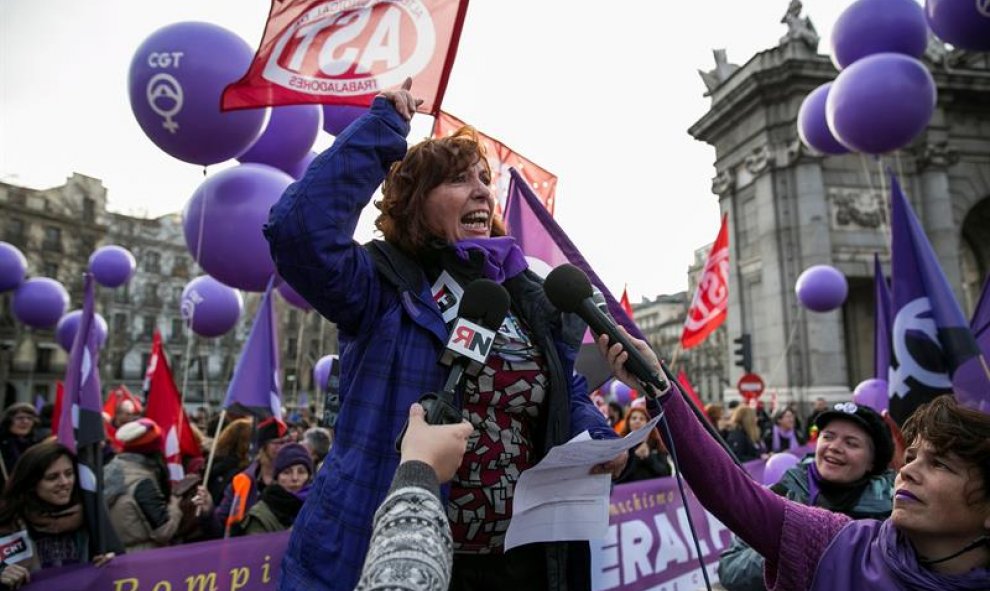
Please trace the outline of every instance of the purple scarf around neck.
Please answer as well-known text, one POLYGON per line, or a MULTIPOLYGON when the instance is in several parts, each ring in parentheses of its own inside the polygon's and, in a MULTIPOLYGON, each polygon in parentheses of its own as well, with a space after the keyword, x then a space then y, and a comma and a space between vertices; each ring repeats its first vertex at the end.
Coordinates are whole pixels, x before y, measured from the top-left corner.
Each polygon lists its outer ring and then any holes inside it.
POLYGON ((500 284, 517 275, 529 267, 522 251, 516 243, 515 238, 506 236, 486 238, 476 238, 461 240, 452 245, 458 257, 465 261, 469 260, 469 250, 480 250, 485 256, 482 272, 485 277, 500 284))
POLYGON ((800 445, 797 440, 794 429, 788 430, 781 429, 778 425, 773 425, 773 439, 771 452, 781 451, 780 445, 782 437, 789 439, 789 444, 788 449, 791 450, 797 449, 800 445))

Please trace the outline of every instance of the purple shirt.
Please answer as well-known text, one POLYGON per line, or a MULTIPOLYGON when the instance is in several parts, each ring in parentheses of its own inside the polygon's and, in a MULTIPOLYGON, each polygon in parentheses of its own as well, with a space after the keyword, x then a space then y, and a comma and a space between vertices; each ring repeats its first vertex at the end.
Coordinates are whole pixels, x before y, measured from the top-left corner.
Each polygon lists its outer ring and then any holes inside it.
MULTIPOLYGON (((977 569, 958 576, 943 575, 921 567, 910 543, 888 521, 853 520, 847 516, 793 502, 775 494, 752 480, 745 471, 738 467, 697 421, 680 394, 674 391, 661 401, 677 449, 684 453, 681 469, 692 489, 705 508, 765 558, 765 578, 768 589, 804 591, 915 589, 964 591, 990 589, 990 569, 977 569)), ((654 416, 660 409, 657 401, 649 400, 648 407, 654 416)))

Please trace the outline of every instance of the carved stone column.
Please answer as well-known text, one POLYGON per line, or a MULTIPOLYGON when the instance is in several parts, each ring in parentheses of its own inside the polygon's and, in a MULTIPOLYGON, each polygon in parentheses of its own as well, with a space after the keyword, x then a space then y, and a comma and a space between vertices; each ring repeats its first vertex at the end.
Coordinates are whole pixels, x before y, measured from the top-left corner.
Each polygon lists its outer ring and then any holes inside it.
POLYGON ((948 169, 958 160, 958 156, 945 141, 927 143, 918 151, 917 162, 921 184, 921 210, 922 224, 934 249, 939 256, 945 274, 957 298, 962 301, 962 284, 959 245, 959 228, 962 222, 953 220, 952 198, 949 186, 948 169))

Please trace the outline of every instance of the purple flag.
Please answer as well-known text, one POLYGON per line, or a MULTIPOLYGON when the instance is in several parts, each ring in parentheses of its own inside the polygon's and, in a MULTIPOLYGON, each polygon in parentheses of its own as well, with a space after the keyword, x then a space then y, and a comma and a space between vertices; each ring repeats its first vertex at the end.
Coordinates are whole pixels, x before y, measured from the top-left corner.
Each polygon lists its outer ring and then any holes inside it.
POLYGON ((105 437, 103 425, 101 388, 98 369, 99 365, 99 335, 94 326, 94 290, 92 276, 87 273, 84 277, 84 300, 83 309, 75 339, 69 356, 64 385, 64 396, 57 435, 58 441, 77 454, 82 447, 102 442, 105 437))
POLYGON ((944 393, 954 392, 960 403, 990 413, 990 376, 975 339, 941 269, 932 247, 904 195, 895 176, 891 173, 892 187, 891 201, 892 265, 892 346, 889 376, 891 417, 901 425, 917 407, 944 393))
MULTIPOLYGON (((526 182, 514 168, 510 168, 511 175, 505 209, 505 219, 509 235, 513 236, 529 261, 531 269, 543 277, 554 267, 566 263, 574 264, 587 275, 593 285, 604 297, 609 313, 634 337, 645 340, 644 336, 568 237, 545 208, 526 182)), ((591 339, 586 336, 585 343, 579 352, 575 369, 587 379, 592 390, 597 388, 610 377, 610 370, 591 339)))
POLYGON ((990 355, 990 276, 985 283, 979 300, 970 323, 971 328, 984 357, 990 355))
POLYGON ((875 303, 875 332, 874 355, 875 367, 874 378, 887 381, 890 363, 891 337, 890 333, 892 320, 890 291, 877 254, 875 253, 874 257, 875 303))
POLYGON ((102 413, 102 399, 99 372, 99 345, 100 336, 94 322, 94 310, 95 294, 92 274, 84 273, 84 302, 79 325, 67 365, 57 439, 77 455, 77 468, 87 526, 95 554, 102 554, 109 551, 120 553, 123 547, 111 525, 103 496, 103 455, 100 446, 106 438, 102 413))
POLYGON ((273 275, 262 298, 255 320, 234 371, 223 406, 227 408, 234 407, 260 417, 274 416, 281 419, 281 393, 277 331, 272 300, 272 292, 276 281, 273 275))

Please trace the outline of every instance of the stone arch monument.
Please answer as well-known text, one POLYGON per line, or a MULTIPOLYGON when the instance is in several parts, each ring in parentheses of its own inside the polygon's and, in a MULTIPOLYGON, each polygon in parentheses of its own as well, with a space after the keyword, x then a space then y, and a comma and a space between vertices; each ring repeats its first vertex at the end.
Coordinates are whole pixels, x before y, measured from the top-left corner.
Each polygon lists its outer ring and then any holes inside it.
MULTIPOLYGON (((801 102, 810 91, 838 75, 828 56, 817 53, 818 37, 810 19, 800 17, 800 2, 792 1, 783 20, 788 30, 777 46, 759 53, 740 67, 729 63, 724 51, 716 51, 716 69, 702 74, 712 108, 688 129, 692 136, 715 147, 715 176, 711 184, 723 213, 729 213, 731 266, 726 365, 732 368, 734 384, 742 370, 732 365, 732 339, 747 331, 752 337, 755 369, 782 400, 808 404, 820 395, 831 400, 847 399, 857 383, 873 375, 873 257, 876 252, 889 274, 888 182, 875 159, 857 154, 825 157, 806 148, 797 137, 796 120, 801 102), (804 269, 815 264, 832 264, 849 277, 850 295, 842 309, 824 314, 809 313, 799 306, 794 291, 795 280, 804 269)), ((990 54, 950 50, 933 37, 924 58, 939 88, 938 108, 927 130, 908 147, 883 158, 883 164, 894 170, 920 219, 966 314, 971 313, 990 268, 990 54)))

